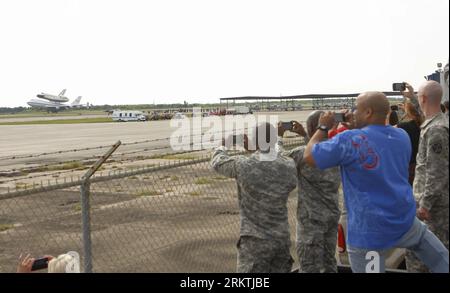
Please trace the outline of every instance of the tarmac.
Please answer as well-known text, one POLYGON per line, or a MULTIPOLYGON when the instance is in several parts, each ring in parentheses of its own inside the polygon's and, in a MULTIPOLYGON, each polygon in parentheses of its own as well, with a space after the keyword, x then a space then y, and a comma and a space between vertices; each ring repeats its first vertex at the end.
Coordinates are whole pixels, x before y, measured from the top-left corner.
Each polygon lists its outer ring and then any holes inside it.
MULTIPOLYGON (((120 140, 124 143, 146 140, 151 140, 169 138, 176 128, 171 128, 169 119, 164 121, 128 122, 70 124, 24 125, 0 126, 0 157, 33 154, 80 148, 96 147, 102 145, 111 145, 120 140)), ((271 115, 278 115, 281 121, 285 121, 296 120, 300 122, 305 121, 307 116, 311 111, 293 111, 289 112, 259 112, 254 116, 271 115)), ((156 147, 162 145, 156 141, 154 145, 146 145, 146 147, 156 147)))

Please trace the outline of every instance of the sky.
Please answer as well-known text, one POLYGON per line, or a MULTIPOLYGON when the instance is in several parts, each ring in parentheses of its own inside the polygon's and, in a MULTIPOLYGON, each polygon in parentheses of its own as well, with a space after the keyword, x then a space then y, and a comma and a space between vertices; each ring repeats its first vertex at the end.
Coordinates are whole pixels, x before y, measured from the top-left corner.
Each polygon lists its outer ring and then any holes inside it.
POLYGON ((26 106, 26 102, 41 92, 57 94, 66 87, 70 100, 83 95, 83 101, 96 105, 111 104, 194 103, 219 102, 220 97, 247 96, 280 96, 321 93, 352 93, 370 90, 390 90, 393 82, 407 81, 416 86, 424 80, 423 76, 433 72, 438 62, 447 63, 449 56, 449 0, 316 0, 312 1, 266 0, 165 0, 157 1, 133 0, 0 0, 0 107, 26 106))

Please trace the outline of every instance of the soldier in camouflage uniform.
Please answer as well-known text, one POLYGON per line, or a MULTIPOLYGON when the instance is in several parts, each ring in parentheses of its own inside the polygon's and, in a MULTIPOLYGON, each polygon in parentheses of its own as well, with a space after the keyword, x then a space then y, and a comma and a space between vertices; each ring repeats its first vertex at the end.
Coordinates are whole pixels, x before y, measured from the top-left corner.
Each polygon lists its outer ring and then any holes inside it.
MULTIPOLYGON (((308 166, 303 161, 303 156, 306 146, 301 146, 292 150, 282 153, 294 159, 297 169, 298 186, 297 231, 297 251, 299 262, 299 272, 304 273, 337 273, 337 266, 335 256, 338 228, 338 223, 340 215, 338 192, 341 180, 338 167, 322 170, 308 166)), ((323 111, 313 111, 306 120, 308 133, 306 133, 300 123, 295 122, 292 131, 297 133, 302 136, 307 136, 312 137, 317 128, 319 119, 323 111)), ((280 124, 278 146, 282 149, 282 137, 285 131, 280 124)))
POLYGON ((290 237, 287 204, 289 193, 296 188, 296 171, 294 162, 289 158, 283 156, 276 152, 276 128, 267 123, 257 127, 256 138, 261 131, 262 127, 266 127, 266 140, 270 146, 261 150, 257 144, 257 151, 249 156, 229 156, 223 146, 216 149, 212 157, 211 164, 213 169, 222 175, 236 179, 237 183, 240 214, 240 237, 238 243, 238 256, 237 273, 286 273, 291 271, 293 262, 290 252, 290 237))
MULTIPOLYGON (((425 222, 429 228, 442 242, 449 249, 449 180, 448 174, 449 152, 449 124, 448 117, 440 111, 440 103, 442 95, 442 88, 436 81, 428 81, 419 89, 418 98, 414 95, 410 95, 411 101, 417 105, 419 104, 426 118, 424 122, 421 126, 421 132, 414 184, 414 193, 418 206, 417 217, 425 222)), ((406 260, 407 268, 409 272, 428 272, 428 270, 422 262, 412 253, 408 250, 406 260)))

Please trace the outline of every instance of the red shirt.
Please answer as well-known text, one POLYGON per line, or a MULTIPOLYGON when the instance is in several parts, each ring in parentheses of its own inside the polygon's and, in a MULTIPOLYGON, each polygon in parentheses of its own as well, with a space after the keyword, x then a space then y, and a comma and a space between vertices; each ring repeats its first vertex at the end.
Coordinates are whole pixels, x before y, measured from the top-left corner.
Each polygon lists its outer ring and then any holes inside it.
POLYGON ((336 135, 349 129, 344 126, 341 126, 336 129, 330 130, 328 133, 328 138, 330 139, 336 135))

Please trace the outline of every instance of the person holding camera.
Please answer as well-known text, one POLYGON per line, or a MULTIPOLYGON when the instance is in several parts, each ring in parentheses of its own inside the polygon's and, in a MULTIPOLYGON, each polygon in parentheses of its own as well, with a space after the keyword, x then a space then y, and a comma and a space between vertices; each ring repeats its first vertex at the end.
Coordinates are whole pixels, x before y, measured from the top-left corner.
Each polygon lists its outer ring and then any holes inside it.
POLYGON ((367 272, 373 261, 377 261, 376 271, 385 272, 385 257, 388 250, 396 247, 410 249, 423 261, 432 272, 449 273, 448 250, 442 243, 416 216, 416 205, 411 186, 408 181, 408 165, 411 155, 411 145, 406 131, 385 124, 390 107, 387 97, 382 92, 368 92, 358 95, 354 117, 355 129, 349 130, 337 135, 332 139, 324 141, 330 128, 335 124, 334 115, 329 111, 319 119, 319 129, 308 142, 304 155, 304 163, 323 170, 338 166, 340 167, 348 220, 347 240, 350 263, 354 272, 367 272))
MULTIPOLYGON (((414 89, 412 85, 406 82, 403 82, 403 89, 401 92, 401 93, 405 99, 405 101, 412 103, 413 106, 420 116, 424 117, 424 114, 421 108, 417 97, 414 91, 414 89)), ((406 115, 405 116, 405 118, 409 118, 406 115)), ((406 108, 405 110, 405 114, 406 114, 406 108)))
POLYGON ((30 273, 34 271, 47 268, 50 261, 54 259, 54 257, 50 255, 47 255, 41 258, 37 259, 31 256, 31 254, 20 254, 19 258, 19 262, 17 268, 17 273, 30 273))
MULTIPOLYGON (((287 204, 289 193, 296 189, 296 171, 294 162, 289 158, 281 155, 276 149, 276 141, 277 137, 276 128, 267 122, 256 126, 255 137, 255 151, 248 157, 243 155, 233 156, 229 155, 224 145, 230 142, 231 137, 224 141, 222 146, 216 149, 212 155, 211 166, 215 171, 224 176, 236 179, 237 185, 240 214, 240 236, 237 246, 238 250, 237 273, 286 273, 291 272, 293 261, 290 251, 290 237, 287 204)), ((249 150, 249 142, 247 136, 244 136, 244 147, 249 150)))
POLYGON ((48 273, 80 273, 79 257, 79 253, 72 251, 67 252, 56 257, 50 255, 46 255, 41 258, 35 258, 30 255, 32 254, 20 254, 19 259, 19 263, 17 267, 17 273, 31 273, 35 271, 46 269, 48 273))
MULTIPOLYGON (((417 97, 414 93, 413 87, 409 85, 408 90, 405 94, 414 104, 419 105, 426 119, 421 125, 420 137, 416 162, 414 185, 413 185, 415 197, 418 203, 417 211, 417 215, 419 219, 424 221, 432 232, 439 238, 448 249, 449 245, 449 145, 449 123, 448 116, 441 112, 440 106, 443 94, 443 90, 441 85, 435 81, 426 81, 419 89, 417 97)), ((407 251, 406 263, 408 271, 413 272, 428 272, 427 268, 411 253, 407 251)))
MULTIPOLYGON (((292 150, 283 152, 283 154, 293 159, 297 167, 298 193, 297 222, 297 252, 299 263, 299 273, 337 273, 337 265, 335 256, 338 228, 338 224, 340 215, 339 200, 340 175, 337 167, 324 170, 308 166, 303 160, 303 158, 306 146, 301 146, 292 150)), ((307 118, 306 122, 307 130, 307 134, 302 125, 295 121, 292 122, 293 128, 287 129, 280 122, 278 133, 279 137, 278 143, 280 150, 283 150, 282 138, 286 130, 292 131, 304 137, 312 137, 317 130, 320 116, 324 111, 313 111, 307 118)))
POLYGON ((421 129, 419 128, 423 121, 423 118, 417 110, 413 103, 407 100, 406 100, 403 107, 405 112, 405 117, 404 121, 398 123, 397 127, 406 131, 410 139, 411 144, 412 148, 412 152, 409 164, 409 184, 413 185, 415 175, 416 159, 417 156, 421 129))

